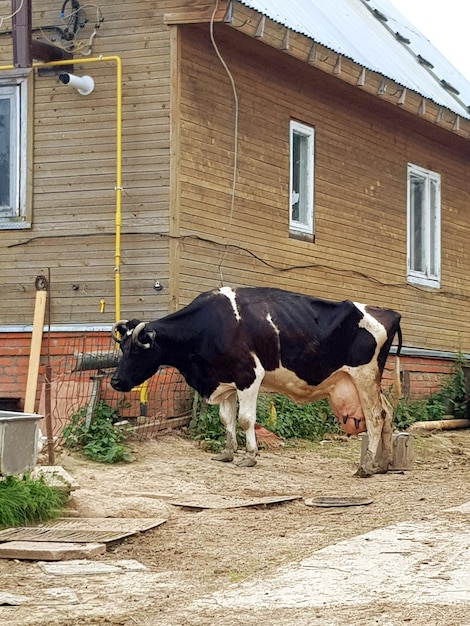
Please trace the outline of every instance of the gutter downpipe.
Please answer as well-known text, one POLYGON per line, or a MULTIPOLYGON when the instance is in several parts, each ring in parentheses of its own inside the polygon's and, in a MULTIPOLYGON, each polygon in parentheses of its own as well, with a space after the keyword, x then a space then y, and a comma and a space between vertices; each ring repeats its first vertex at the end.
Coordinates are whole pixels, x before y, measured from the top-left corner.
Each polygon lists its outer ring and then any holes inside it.
MULTIPOLYGON (((112 62, 116 63, 116 160, 115 197, 115 299, 115 322, 121 320, 121 283, 120 278, 121 256, 121 236, 122 214, 122 61, 120 57, 116 55, 104 56, 79 59, 67 59, 42 63, 36 62, 32 64, 32 68, 87 64, 103 62, 112 62)), ((0 66, 0 71, 5 71, 17 69, 14 65, 0 66)))

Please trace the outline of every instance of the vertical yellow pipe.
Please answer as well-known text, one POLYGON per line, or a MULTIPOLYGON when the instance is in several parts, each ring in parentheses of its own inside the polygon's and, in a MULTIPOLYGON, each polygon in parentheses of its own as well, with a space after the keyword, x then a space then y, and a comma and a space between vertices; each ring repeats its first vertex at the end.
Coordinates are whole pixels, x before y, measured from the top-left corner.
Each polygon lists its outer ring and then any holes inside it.
POLYGON ((115 194, 116 203, 115 212, 115 322, 121 320, 121 278, 120 274, 121 260, 121 249, 122 203, 122 65, 120 57, 115 57, 116 65, 116 183, 115 194))
MULTIPOLYGON (((115 321, 121 320, 121 289, 120 274, 121 256, 122 194, 122 62, 120 57, 116 55, 76 59, 69 59, 44 63, 33 63, 32 67, 46 67, 61 66, 77 64, 86 64, 106 62, 112 62, 116 63, 116 172, 115 195, 115 253, 114 257, 115 261, 115 321)), ((0 71, 6 71, 16 69, 13 65, 0 66, 0 71)))

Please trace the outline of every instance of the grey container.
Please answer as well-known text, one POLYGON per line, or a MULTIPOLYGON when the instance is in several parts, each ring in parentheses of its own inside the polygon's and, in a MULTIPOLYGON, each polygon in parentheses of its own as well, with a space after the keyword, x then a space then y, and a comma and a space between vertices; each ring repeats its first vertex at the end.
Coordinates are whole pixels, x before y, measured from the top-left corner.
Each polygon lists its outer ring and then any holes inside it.
POLYGON ((0 410, 0 475, 11 475, 20 474, 34 468, 37 462, 39 434, 39 421, 42 417, 41 415, 9 411, 4 411, 0 410))

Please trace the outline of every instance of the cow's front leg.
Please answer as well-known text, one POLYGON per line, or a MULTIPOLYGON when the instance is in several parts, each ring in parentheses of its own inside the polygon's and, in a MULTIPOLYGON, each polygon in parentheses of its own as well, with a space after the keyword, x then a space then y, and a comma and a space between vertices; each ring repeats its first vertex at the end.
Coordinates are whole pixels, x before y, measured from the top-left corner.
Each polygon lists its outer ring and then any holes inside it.
POLYGON ((229 397, 221 402, 219 406, 219 416, 222 424, 224 425, 226 433, 226 442, 224 450, 212 459, 215 460, 225 462, 229 462, 233 461, 235 453, 237 449, 236 428, 236 394, 235 391, 229 397))

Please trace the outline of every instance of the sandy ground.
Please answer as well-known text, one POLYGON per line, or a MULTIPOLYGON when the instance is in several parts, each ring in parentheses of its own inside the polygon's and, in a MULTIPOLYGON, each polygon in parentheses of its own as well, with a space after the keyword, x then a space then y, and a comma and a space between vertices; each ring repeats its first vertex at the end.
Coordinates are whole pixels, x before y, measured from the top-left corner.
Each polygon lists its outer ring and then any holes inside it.
POLYGON ((44 573, 38 563, 0 559, 0 591, 24 597, 20 606, 0 606, 0 624, 17 626, 94 625, 208 625, 275 624, 288 626, 370 624, 384 625, 447 626, 470 624, 469 603, 463 598, 420 603, 420 593, 408 594, 414 579, 404 577, 403 592, 370 599, 362 579, 353 585, 355 602, 348 602, 350 578, 325 576, 317 579, 310 592, 318 601, 297 600, 294 586, 290 602, 261 601, 254 607, 245 599, 254 591, 262 596, 283 584, 278 572, 299 571, 299 563, 310 558, 328 560, 328 550, 336 549, 336 559, 346 545, 336 543, 404 522, 429 529, 435 526, 467 536, 470 525, 470 517, 445 512, 470 500, 470 432, 465 430, 413 437, 414 460, 413 470, 361 479, 352 476, 360 458, 360 441, 356 438, 330 441, 314 446, 299 443, 274 451, 262 451, 256 468, 244 468, 216 462, 194 442, 176 434, 163 435, 159 439, 133 444, 136 460, 131 464, 108 466, 90 462, 78 456, 62 453, 57 460, 81 485, 71 498, 70 509, 82 517, 154 517, 168 520, 159 527, 108 545, 108 551, 93 561, 114 564, 131 558, 146 566, 146 570, 107 574, 57 576, 44 573), (300 496, 292 501, 276 504, 224 509, 205 509, 177 506, 170 502, 197 498, 206 503, 214 496, 249 498, 268 496, 300 496), (306 506, 305 500, 320 496, 355 496, 373 499, 368 506, 324 508, 306 506), (315 595, 333 590, 333 600, 315 595), (361 584, 364 588, 364 599, 361 603, 361 584))

